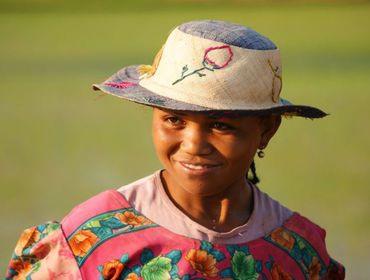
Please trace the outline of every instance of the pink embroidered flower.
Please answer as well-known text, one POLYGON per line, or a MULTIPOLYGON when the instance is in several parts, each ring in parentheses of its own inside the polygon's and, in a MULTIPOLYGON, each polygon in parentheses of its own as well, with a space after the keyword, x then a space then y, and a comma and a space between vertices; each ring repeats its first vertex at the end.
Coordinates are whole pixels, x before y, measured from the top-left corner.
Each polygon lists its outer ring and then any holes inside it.
POLYGON ((229 64, 232 59, 233 55, 232 48, 228 45, 221 45, 223 46, 211 47, 207 48, 204 54, 202 63, 203 67, 193 70, 194 71, 189 70, 188 65, 183 66, 182 70, 181 77, 172 83, 172 86, 180 82, 186 78, 193 75, 198 75, 199 78, 206 76, 204 70, 212 71, 224 68, 229 64))
POLYGON ((137 83, 129 82, 108 82, 103 85, 105 85, 116 88, 121 89, 123 89, 134 86, 137 86, 137 83))
POLYGON ((203 64, 206 68, 217 69, 221 69, 225 67, 229 64, 232 59, 233 55, 233 53, 230 46, 226 45, 215 47, 210 47, 205 50, 203 64))

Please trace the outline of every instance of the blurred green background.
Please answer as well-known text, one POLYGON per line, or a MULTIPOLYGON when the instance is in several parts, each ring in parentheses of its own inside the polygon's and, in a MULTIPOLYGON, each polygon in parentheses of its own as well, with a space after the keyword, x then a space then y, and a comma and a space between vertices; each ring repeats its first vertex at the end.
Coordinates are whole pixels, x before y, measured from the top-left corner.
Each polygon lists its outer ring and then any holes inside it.
POLYGON ((370 275, 370 185, 368 181, 370 146, 369 122, 370 118, 370 2, 330 1, 324 3, 317 1, 109 1, 14 1, 0 1, 0 82, 1 86, 0 119, 0 217, 1 221, 0 242, 0 269, 4 274, 6 265, 22 229, 49 220, 60 220, 73 206, 108 188, 115 188, 147 175, 160 168, 152 146, 150 129, 151 109, 108 96, 100 97, 89 89, 92 83, 100 82, 125 65, 142 63, 149 64, 173 27, 184 21, 209 18, 229 20, 249 26, 271 38, 282 50, 284 82, 282 96, 294 102, 315 105, 331 113, 327 118, 313 121, 299 118, 286 119, 266 151, 266 158, 257 160, 257 171, 262 180, 260 187, 289 207, 304 214, 327 230, 327 244, 332 256, 346 265, 348 279, 369 279, 370 275))

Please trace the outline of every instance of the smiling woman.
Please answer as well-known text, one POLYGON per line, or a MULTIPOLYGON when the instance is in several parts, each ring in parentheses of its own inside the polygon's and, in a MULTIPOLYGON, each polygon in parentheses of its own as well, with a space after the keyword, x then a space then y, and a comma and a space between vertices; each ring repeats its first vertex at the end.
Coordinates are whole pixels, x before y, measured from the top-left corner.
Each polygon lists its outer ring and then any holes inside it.
POLYGON ((155 109, 153 113, 153 138, 157 154, 164 167, 162 177, 165 188, 172 200, 194 220, 205 226, 212 224, 212 228, 221 231, 227 231, 246 222, 251 212, 251 191, 248 187, 246 176, 257 149, 264 149, 278 128, 281 120, 280 116, 259 117, 254 116, 214 117, 206 114, 155 109), (232 204, 222 204, 218 208, 220 200, 237 202, 232 204), (222 220, 218 220, 222 216, 222 220))
POLYGON ((152 65, 126 66, 103 83, 94 85, 94 89, 126 99, 153 107, 152 133, 156 152, 164 168, 146 177, 114 190, 105 191, 77 206, 59 223, 55 222, 33 227, 23 233, 17 245, 7 272, 7 279, 184 279, 344 279, 344 267, 332 259, 326 250, 324 230, 306 218, 282 205, 258 188, 254 160, 257 150, 264 150, 280 126, 282 116, 298 116, 310 118, 322 118, 327 114, 317 108, 303 105, 294 105, 280 97, 282 82, 279 50, 269 39, 246 27, 222 21, 203 20, 185 23, 174 29, 152 65), (247 176, 250 169, 253 175, 252 179, 247 176))

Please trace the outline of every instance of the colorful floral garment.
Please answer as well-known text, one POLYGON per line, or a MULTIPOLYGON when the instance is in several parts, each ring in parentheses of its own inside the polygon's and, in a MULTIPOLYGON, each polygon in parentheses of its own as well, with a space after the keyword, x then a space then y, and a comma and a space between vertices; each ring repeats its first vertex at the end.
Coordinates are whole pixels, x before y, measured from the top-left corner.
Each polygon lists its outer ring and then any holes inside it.
POLYGON ((249 242, 238 244, 217 244, 190 238, 176 234, 154 223, 133 208, 117 190, 109 190, 98 195, 78 206, 60 223, 49 223, 25 230, 17 244, 8 269, 6 279, 136 279, 153 280, 176 279, 186 280, 219 279, 344 279, 344 267, 329 257, 325 245, 325 231, 302 216, 296 213, 269 234, 249 242))

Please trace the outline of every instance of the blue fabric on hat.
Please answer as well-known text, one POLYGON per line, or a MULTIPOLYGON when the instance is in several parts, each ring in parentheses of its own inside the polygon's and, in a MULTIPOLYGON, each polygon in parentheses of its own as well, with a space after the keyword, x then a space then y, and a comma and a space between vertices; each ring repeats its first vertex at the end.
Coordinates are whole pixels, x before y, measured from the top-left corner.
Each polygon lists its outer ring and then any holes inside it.
POLYGON ((202 20, 198 21, 193 21, 182 24, 178 28, 185 33, 203 38, 212 40, 235 46, 247 49, 262 50, 270 50, 277 49, 277 46, 269 39, 250 28, 240 25, 223 21, 213 20, 202 20))

